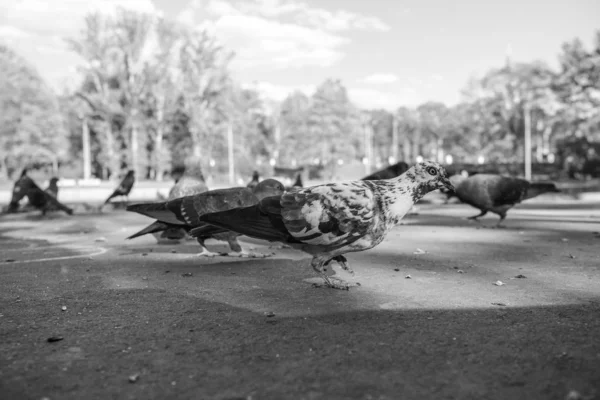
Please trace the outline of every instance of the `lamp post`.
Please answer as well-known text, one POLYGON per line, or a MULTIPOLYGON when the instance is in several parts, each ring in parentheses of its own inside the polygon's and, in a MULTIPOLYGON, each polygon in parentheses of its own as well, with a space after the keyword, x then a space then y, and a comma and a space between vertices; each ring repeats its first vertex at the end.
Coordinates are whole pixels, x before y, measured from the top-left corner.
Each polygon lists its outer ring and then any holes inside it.
POLYGON ((531 156, 531 106, 530 102, 531 96, 528 97, 524 105, 524 156, 525 180, 531 180, 532 175, 531 156))

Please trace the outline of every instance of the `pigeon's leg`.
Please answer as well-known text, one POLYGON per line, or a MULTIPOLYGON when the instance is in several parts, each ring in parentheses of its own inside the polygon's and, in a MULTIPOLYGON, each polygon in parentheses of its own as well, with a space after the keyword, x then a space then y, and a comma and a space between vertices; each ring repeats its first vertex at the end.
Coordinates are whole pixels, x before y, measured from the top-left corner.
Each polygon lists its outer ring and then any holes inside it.
POLYGON ((324 265, 327 266, 332 261, 336 261, 342 268, 344 270, 352 275, 354 275, 354 271, 348 267, 347 262, 348 262, 345 256, 341 255, 337 255, 339 256, 334 257, 326 262, 325 263, 324 265))
POLYGON ((324 280, 324 284, 313 284, 314 287, 324 287, 343 290, 349 290, 349 284, 341 279, 328 276, 324 267, 327 262, 331 260, 324 260, 315 256, 311 262, 311 265, 315 271, 319 273, 324 280))
POLYGON ((198 238, 197 241, 200 245, 202 248, 202 252, 195 254, 200 257, 214 257, 220 255, 220 253, 212 252, 207 249, 204 243, 204 239, 202 239, 198 238))
POLYGON ((506 215, 505 213, 503 214, 499 214, 500 218, 497 224, 496 223, 496 228, 504 228, 506 227, 500 224, 504 221, 505 217, 506 219, 506 215))
POLYGON ((232 251, 231 253, 222 253, 221 255, 234 257, 253 258, 264 258, 272 256, 274 253, 270 254, 266 254, 251 252, 244 250, 240 244, 237 239, 237 235, 228 235, 226 239, 232 251))
POLYGON ((473 220, 477 220, 478 218, 483 216, 487 214, 487 210, 483 210, 485 211, 481 211, 481 213, 477 215, 469 217, 466 219, 473 220))

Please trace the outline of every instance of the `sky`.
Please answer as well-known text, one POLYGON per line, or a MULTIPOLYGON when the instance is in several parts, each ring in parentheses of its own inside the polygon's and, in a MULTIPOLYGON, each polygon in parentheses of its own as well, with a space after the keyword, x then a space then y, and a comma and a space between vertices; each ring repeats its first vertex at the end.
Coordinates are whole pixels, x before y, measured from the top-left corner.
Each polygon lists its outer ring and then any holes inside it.
POLYGON ((347 88, 351 100, 360 107, 394 109, 400 106, 413 106, 428 101, 440 101, 450 105, 457 103, 469 78, 483 74, 488 69, 504 65, 508 53, 513 61, 543 60, 555 68, 562 43, 578 37, 591 47, 595 31, 600 29, 600 0, 506 0, 502 1, 462 0, 196 0, 0 0, 0 38, 32 63, 51 86, 58 90, 77 81, 76 66, 82 61, 67 48, 64 38, 76 36, 82 29, 84 16, 93 10, 111 14, 119 6, 175 19, 190 26, 208 29, 229 49, 237 54, 231 66, 234 77, 244 84, 258 89, 268 98, 280 100, 296 89, 311 94, 318 85, 328 78, 340 79, 347 88))

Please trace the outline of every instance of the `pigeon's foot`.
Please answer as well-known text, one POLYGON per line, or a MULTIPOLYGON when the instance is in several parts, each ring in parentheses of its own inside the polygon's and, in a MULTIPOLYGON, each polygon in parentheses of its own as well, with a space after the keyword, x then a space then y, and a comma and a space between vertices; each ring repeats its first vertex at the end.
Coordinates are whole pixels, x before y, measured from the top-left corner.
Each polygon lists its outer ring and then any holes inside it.
POLYGON ((320 284, 314 283, 312 287, 319 288, 323 287, 328 288, 348 291, 351 285, 349 283, 338 278, 331 277, 323 274, 322 276, 324 280, 324 284, 320 284))
POLYGON ((338 265, 340 265, 344 271, 348 272, 349 273, 352 275, 354 275, 354 271, 348 267, 347 262, 348 261, 344 259, 343 261, 337 260, 338 265))
POLYGON ((251 252, 243 251, 238 252, 224 253, 220 255, 233 257, 250 258, 265 258, 273 256, 276 253, 271 253, 267 254, 251 252))
POLYGON ((205 248, 204 248, 202 252, 196 254, 196 256, 201 257, 213 257, 221 255, 221 253, 213 252, 210 251, 205 248))

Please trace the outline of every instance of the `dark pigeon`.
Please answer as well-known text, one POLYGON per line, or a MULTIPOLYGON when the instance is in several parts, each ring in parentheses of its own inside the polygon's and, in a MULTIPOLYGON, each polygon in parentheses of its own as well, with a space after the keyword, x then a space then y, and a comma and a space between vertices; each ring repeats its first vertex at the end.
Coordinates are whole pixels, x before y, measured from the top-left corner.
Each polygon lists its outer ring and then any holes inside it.
POLYGON ((210 238, 228 242, 233 254, 223 254, 244 257, 255 257, 260 255, 244 251, 237 240, 241 234, 210 225, 200 220, 201 216, 207 213, 217 212, 231 209, 237 207, 244 207, 256 204, 263 198, 282 194, 285 188, 279 181, 272 179, 267 179, 262 181, 253 189, 241 187, 214 190, 190 196, 183 197, 160 203, 142 203, 128 206, 127 210, 139 213, 156 219, 160 223, 170 228, 181 228, 197 239, 202 248, 202 252, 197 255, 202 256, 214 256, 219 254, 208 251, 203 242, 210 238))
POLYGON ((456 186, 455 193, 459 200, 481 210, 480 214, 467 218, 474 220, 484 215, 488 212, 492 212, 500 216, 497 226, 501 225, 502 221, 506 218, 506 214, 508 210, 523 201, 548 192, 561 192, 553 182, 532 182, 522 179, 492 174, 478 174, 468 177, 463 180, 456 186))
MULTIPOLYGON (((188 159, 186 163, 186 167, 182 174, 178 177, 174 186, 170 189, 167 201, 174 200, 181 197, 190 196, 208 191, 201 165, 200 159, 188 159)), ((156 221, 147 227, 132 235, 127 239, 131 239, 152 233, 159 242, 161 239, 176 240, 180 240, 188 237, 187 231, 180 227, 170 225, 160 221, 156 221)))
POLYGON ((409 168, 408 164, 402 161, 397 163, 396 163, 385 168, 381 170, 375 172, 361 179, 363 180, 371 180, 390 179, 395 178, 406 172, 409 168))
POLYGON ((50 194, 56 198, 58 198, 58 186, 57 184, 59 180, 60 179, 56 177, 52 177, 49 182, 49 184, 45 191, 50 194))
POLYGON ((42 211, 42 215, 44 215, 49 211, 61 210, 70 215, 73 214, 73 210, 59 202, 55 196, 49 192, 42 190, 27 174, 25 170, 14 184, 11 201, 8 208, 8 212, 16 212, 19 207, 19 202, 26 196, 30 205, 42 211))
POLYGON ((128 196, 132 189, 135 182, 134 170, 129 170, 125 177, 122 180, 119 185, 114 191, 106 200, 103 205, 105 205, 112 199, 119 196, 125 196, 129 202, 128 196))
POLYGON ((294 188, 300 188, 304 187, 302 179, 302 177, 301 173, 298 173, 296 177, 296 179, 293 185, 291 186, 294 188))
POLYGON ((444 168, 436 162, 424 162, 416 165, 397 178, 386 180, 367 181, 363 180, 343 183, 333 183, 292 190, 281 195, 264 198, 256 205, 203 215, 199 219, 219 227, 260 239, 286 243, 313 256, 311 265, 323 278, 327 287, 347 289, 349 285, 339 279, 328 277, 323 268, 333 260, 349 271, 344 254, 370 249, 382 242, 388 232, 399 223, 415 202, 430 191, 445 187, 452 189, 444 168))
POLYGON ((253 172, 252 179, 247 185, 248 188, 253 189, 260 181, 260 179, 258 171, 254 170, 256 171, 253 172))

